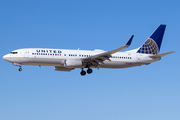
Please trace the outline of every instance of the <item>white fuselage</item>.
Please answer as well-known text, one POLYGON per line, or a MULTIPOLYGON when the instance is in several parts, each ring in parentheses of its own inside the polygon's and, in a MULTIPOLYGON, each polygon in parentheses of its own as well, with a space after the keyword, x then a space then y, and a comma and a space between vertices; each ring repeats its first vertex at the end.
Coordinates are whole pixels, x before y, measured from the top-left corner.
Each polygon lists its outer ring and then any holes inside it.
MULTIPOLYGON (((34 48, 29 48, 25 49, 21 49, 15 50, 8 54, 2 57, 9 62, 13 63, 13 64, 18 66, 23 65, 31 65, 50 66, 56 66, 65 67, 66 69, 65 62, 67 60, 81 60, 104 52, 106 51, 100 50, 93 50, 95 51, 87 50, 78 50, 58 49, 52 49, 34 48)), ((98 68, 124 68, 137 66, 145 64, 149 64, 156 61, 161 60, 159 59, 153 59, 148 56, 152 56, 149 54, 145 54, 129 52, 119 52, 112 54, 112 57, 108 58, 111 60, 105 60, 102 64, 98 64, 98 68)), ((82 66, 77 66, 73 68, 83 68, 85 67, 83 63, 82 66)), ((97 67, 97 66, 91 66, 91 68, 97 67)))
POLYGON ((22 71, 21 65, 29 65, 50 66, 54 66, 55 71, 70 71, 76 68, 80 68, 82 69, 80 73, 83 77, 86 73, 90 74, 93 72, 92 68, 125 68, 143 65, 147 65, 153 62, 155 62, 161 59, 161 57, 162 57, 175 52, 175 51, 159 54, 159 52, 164 33, 166 26, 167 25, 160 25, 153 33, 139 48, 132 50, 124 52, 119 52, 129 47, 131 43, 134 36, 135 35, 132 35, 125 45, 121 47, 114 49, 110 51, 98 50, 80 50, 58 49, 36 48, 32 48, 20 49, 12 51, 11 53, 4 56, 2 57, 7 61, 13 63, 13 65, 18 66, 20 67, 18 71, 22 71), (87 71, 84 70, 84 68, 87 68, 87 71))

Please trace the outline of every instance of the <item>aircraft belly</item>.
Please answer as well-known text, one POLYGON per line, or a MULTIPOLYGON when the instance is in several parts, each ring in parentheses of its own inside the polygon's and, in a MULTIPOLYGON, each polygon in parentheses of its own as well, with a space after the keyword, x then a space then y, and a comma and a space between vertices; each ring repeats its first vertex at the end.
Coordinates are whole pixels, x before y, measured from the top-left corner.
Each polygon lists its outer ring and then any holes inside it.
POLYGON ((28 59, 24 58, 25 59, 27 59, 23 61, 25 62, 22 62, 22 64, 27 65, 37 65, 52 66, 64 66, 64 60, 62 59, 58 59, 44 58, 26 58, 28 59))
POLYGON ((111 61, 112 62, 104 62, 104 64, 102 64, 98 67, 103 68, 125 68, 132 67, 140 65, 141 64, 138 64, 134 62, 122 62, 124 61, 121 62, 117 61, 119 62, 115 62, 111 61))

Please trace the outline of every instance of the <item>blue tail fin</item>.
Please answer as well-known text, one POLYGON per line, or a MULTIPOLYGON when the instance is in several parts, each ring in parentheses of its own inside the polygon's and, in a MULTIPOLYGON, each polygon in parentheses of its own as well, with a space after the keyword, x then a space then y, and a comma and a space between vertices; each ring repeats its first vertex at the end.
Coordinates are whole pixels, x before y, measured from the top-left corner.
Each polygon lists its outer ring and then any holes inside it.
POLYGON ((139 49, 137 52, 138 53, 151 54, 155 54, 155 55, 159 53, 163 37, 165 31, 166 25, 160 25, 153 33, 146 41, 139 49))

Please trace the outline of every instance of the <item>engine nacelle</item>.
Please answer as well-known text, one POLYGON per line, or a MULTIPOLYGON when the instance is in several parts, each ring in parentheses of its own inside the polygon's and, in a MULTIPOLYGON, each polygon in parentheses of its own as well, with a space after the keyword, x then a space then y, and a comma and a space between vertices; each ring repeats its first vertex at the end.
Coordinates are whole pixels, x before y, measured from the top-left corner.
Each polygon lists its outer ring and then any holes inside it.
POLYGON ((80 59, 67 59, 66 61, 65 59, 64 67, 73 68, 81 68, 82 66, 82 60, 80 59))
POLYGON ((67 68, 56 66, 55 65, 55 70, 58 71, 67 71, 68 72, 74 69, 75 68, 67 68))

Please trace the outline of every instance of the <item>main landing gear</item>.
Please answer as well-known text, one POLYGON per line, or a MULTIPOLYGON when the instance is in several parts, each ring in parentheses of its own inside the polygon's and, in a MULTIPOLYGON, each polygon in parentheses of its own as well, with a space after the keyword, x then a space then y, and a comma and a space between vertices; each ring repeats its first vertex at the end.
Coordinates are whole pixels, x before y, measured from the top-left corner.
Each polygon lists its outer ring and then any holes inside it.
POLYGON ((94 71, 90 68, 88 68, 87 73, 90 74, 94 71))
POLYGON ((86 71, 84 71, 83 68, 80 74, 83 76, 86 75, 86 71))
MULTIPOLYGON (((83 68, 80 74, 83 76, 86 75, 86 71, 84 71, 83 68)), ((90 68, 88 68, 87 73, 90 74, 94 71, 90 68)))

